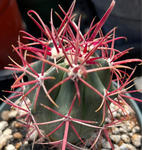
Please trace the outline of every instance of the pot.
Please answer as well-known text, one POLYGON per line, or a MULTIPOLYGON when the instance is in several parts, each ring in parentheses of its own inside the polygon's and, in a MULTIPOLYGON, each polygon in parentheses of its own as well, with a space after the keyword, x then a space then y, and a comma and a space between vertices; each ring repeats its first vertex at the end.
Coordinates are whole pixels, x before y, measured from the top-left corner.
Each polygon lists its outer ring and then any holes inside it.
MULTIPOLYGON (((13 49, 11 45, 17 46, 18 35, 20 35, 19 31, 22 30, 24 30, 24 26, 23 23, 18 7, 16 0, 0 0, 0 21, 1 19, 0 26, 0 35, 1 33, 0 40, 0 70, 4 68, 4 66, 8 66, 7 65, 12 62, 11 61, 8 57, 9 56, 14 59, 19 63, 21 63, 21 61, 18 55, 14 52, 13 53, 13 49)), ((22 42, 26 42, 26 40, 22 40, 22 42)))
MULTIPOLYGON (((141 120, 142 113, 136 102, 137 101, 133 101, 135 100, 125 98, 126 101, 129 105, 134 111, 136 114, 137 119, 139 123, 139 125, 141 128, 142 129, 142 118, 141 120)), ((9 110, 10 109, 10 105, 7 104, 3 102, 0 106, 0 115, 1 113, 1 112, 5 110, 9 110)), ((13 102, 18 99, 16 98, 11 100, 13 101, 13 102)), ((16 94, 12 94, 8 97, 14 96, 16 94)), ((127 96, 132 96, 128 93, 126 93, 127 96)), ((20 91, 20 87, 19 89, 16 90, 19 91, 20 91)), ((1 120, 1 115, 0 118, 1 120)), ((142 130, 140 131, 142 132, 142 130)))

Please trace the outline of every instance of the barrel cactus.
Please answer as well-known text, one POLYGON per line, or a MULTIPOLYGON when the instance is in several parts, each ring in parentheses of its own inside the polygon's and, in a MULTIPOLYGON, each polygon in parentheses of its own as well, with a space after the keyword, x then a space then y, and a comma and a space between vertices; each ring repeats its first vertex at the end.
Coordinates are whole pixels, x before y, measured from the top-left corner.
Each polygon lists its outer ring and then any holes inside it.
MULTIPOLYGON (((67 13, 59 6, 65 16, 63 19, 58 15, 61 21, 60 27, 56 30, 53 24, 52 13, 51 9, 51 21, 50 19, 51 29, 47 27, 36 12, 31 9, 28 13, 29 17, 34 21, 41 31, 41 38, 36 38, 27 32, 21 31, 26 35, 22 37, 31 41, 28 44, 20 43, 20 37, 18 41, 19 47, 12 47, 21 59, 23 65, 18 65, 11 57, 10 59, 14 63, 4 69, 8 69, 22 72, 19 78, 15 73, 15 82, 11 87, 12 89, 21 88, 20 97, 21 102, 25 103, 26 109, 11 102, 11 98, 4 100, 7 103, 26 112, 20 117, 29 131, 27 138, 29 138, 33 131, 37 129, 39 136, 37 143, 42 143, 42 140, 47 138, 51 141, 47 144, 61 145, 62 150, 65 150, 66 147, 73 148, 73 145, 80 142, 84 143, 84 139, 89 139, 94 130, 98 130, 99 131, 98 135, 106 129, 105 118, 108 112, 112 113, 109 107, 110 103, 113 103, 119 107, 125 114, 125 119, 128 113, 122 108, 123 94, 126 85, 131 82, 131 77, 134 71, 129 75, 120 68, 128 69, 132 69, 124 64, 131 62, 142 62, 140 59, 131 59, 120 61, 116 60, 127 53, 131 49, 128 49, 122 52, 114 48, 114 44, 115 40, 126 39, 123 37, 115 37, 115 32, 116 28, 112 29, 109 33, 104 36, 101 30, 101 28, 111 12, 116 2, 113 0, 107 11, 99 22, 94 25, 92 20, 89 30, 83 35, 80 30, 81 18, 80 17, 77 25, 74 21, 73 11, 75 4, 74 0, 67 13), (34 63, 29 63, 26 61, 26 57, 30 57, 35 59, 34 63), (36 15, 40 22, 40 23, 33 18, 32 14, 36 15), (28 81, 24 81, 24 76, 27 76, 28 81), (117 84, 117 86, 112 85, 114 80, 117 84), (124 77, 128 77, 124 83, 124 77), (33 128, 32 132, 28 129, 33 128)), ((115 123, 115 119, 111 118, 112 120, 111 125, 115 123)), ((108 137, 105 131, 106 136, 108 137)))

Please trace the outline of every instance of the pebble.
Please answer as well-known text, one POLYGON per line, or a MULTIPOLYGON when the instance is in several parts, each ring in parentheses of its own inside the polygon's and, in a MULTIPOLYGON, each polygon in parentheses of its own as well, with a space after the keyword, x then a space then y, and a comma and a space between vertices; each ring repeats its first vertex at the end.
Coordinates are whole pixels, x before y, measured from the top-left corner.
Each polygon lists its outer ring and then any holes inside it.
POLYGON ((14 139, 22 139, 22 136, 20 132, 15 132, 13 135, 14 139))
POLYGON ((6 121, 10 121, 8 120, 15 118, 17 114, 17 110, 12 110, 8 111, 10 110, 6 110, 2 112, 1 115, 2 120, 6 121))
POLYGON ((118 114, 115 110, 113 113, 112 113, 114 118, 117 118, 118 114))
POLYGON ((114 150, 121 150, 119 149, 121 148, 118 147, 114 148, 114 150))
POLYGON ((124 124, 125 125, 121 127, 128 132, 130 132, 135 125, 136 124, 132 121, 125 121, 124 124))
POLYGON ((110 135, 110 138, 113 142, 118 143, 120 141, 121 137, 120 135, 110 135))
POLYGON ((21 100, 21 97, 14 102, 16 105, 19 105, 21 100))
MULTIPOLYGON (((21 110, 19 110, 17 115, 20 116, 24 115, 28 112, 21 110)), ((28 106, 25 105, 21 106, 22 108, 27 110, 27 107, 28 106)))
POLYGON ((120 140, 118 144, 118 146, 120 146, 125 142, 122 140, 120 140))
POLYGON ((29 144, 28 141, 24 141, 23 144, 25 146, 29 144))
POLYGON ((0 150, 2 150, 2 149, 6 144, 6 139, 5 138, 1 138, 0 143, 0 150))
POLYGON ((10 144, 6 146, 4 150, 18 150, 13 146, 15 145, 10 144))
POLYGON ((9 113, 9 119, 11 119, 15 118, 17 114, 17 110, 11 110, 9 113))
POLYGON ((142 136, 138 134, 134 134, 131 138, 131 140, 134 146, 139 147, 141 146, 141 142, 142 136))
POLYGON ((7 136, 0 137, 0 150, 2 150, 2 149, 6 144, 8 139, 12 138, 12 135, 5 135, 7 136))
POLYGON ((6 135, 2 138, 5 138, 7 140, 11 139, 13 136, 11 135, 6 135))
POLYGON ((21 147, 22 143, 23 142, 19 142, 15 144, 15 148, 18 149, 21 147))
POLYGON ((16 123, 17 123, 17 121, 13 121, 10 125, 13 129, 14 128, 16 123))
POLYGON ((118 148, 120 147, 116 144, 112 145, 115 147, 113 148, 118 148))
POLYGON ((12 134, 12 130, 8 128, 6 128, 3 132, 3 134, 2 132, 3 136, 10 135, 12 134))
POLYGON ((14 124, 15 129, 16 128, 21 128, 23 125, 21 123, 17 122, 14 124))
MULTIPOLYGON (((30 104, 30 101, 26 96, 25 99, 26 100, 19 102, 19 105, 23 107, 24 106, 25 108, 25 101, 26 103, 26 104, 30 104)), ((26 107, 27 109, 27 106, 26 107)))
POLYGON ((122 113, 122 109, 118 109, 118 111, 121 115, 122 113))
POLYGON ((133 132, 134 134, 140 132, 140 127, 139 126, 135 126, 132 130, 132 134, 133 132))
POLYGON ((124 134, 120 136, 122 137, 121 138, 124 142, 129 143, 131 142, 131 140, 129 136, 125 134, 124 134))
POLYGON ((127 133, 127 132, 124 128, 120 127, 119 130, 119 132, 123 133, 127 133))
POLYGON ((129 107, 126 105, 124 105, 124 109, 125 109, 126 112, 124 112, 123 111, 121 115, 123 116, 127 114, 125 113, 127 112, 128 115, 133 114, 134 114, 133 110, 129 107))
POLYGON ((0 129, 0 137, 2 135, 2 131, 0 129))
POLYGON ((119 134, 119 128, 115 127, 111 127, 113 128, 111 129, 114 134, 119 134))
POLYGON ((116 118, 119 119, 121 118, 121 114, 119 113, 118 112, 116 118))
POLYGON ((111 147, 110 143, 107 141, 106 141, 102 143, 102 147, 108 149, 112 148, 111 147))
POLYGON ((0 129, 1 131, 5 129, 8 125, 8 122, 6 121, 0 121, 0 129))
POLYGON ((2 120, 7 121, 9 120, 9 112, 11 111, 6 110, 2 112, 1 115, 2 120))
MULTIPOLYGON (((31 135, 27 135, 29 136, 28 140, 33 140, 33 141, 37 139, 38 135, 38 131, 36 129, 31 135)), ((32 132, 32 131, 31 130, 31 132, 32 132)))
POLYGON ((113 103, 111 103, 110 106, 111 111, 112 111, 119 108, 118 106, 113 103))
POLYGON ((119 147, 120 149, 121 150, 136 150, 136 149, 132 144, 128 144, 124 143, 119 147))
POLYGON ((128 133, 130 132, 126 133, 128 136, 132 137, 133 135, 133 133, 132 132, 128 133))
POLYGON ((107 117, 105 119, 106 124, 107 123, 111 123, 111 119, 107 117))

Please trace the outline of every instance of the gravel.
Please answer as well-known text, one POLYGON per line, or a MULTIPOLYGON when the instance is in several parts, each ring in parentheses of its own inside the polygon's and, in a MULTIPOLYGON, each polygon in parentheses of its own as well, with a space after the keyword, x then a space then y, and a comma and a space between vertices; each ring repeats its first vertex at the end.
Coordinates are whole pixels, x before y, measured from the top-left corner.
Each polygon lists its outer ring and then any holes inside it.
MULTIPOLYGON (((32 142, 28 139, 23 143, 22 143, 26 137, 26 128, 25 128, 15 119, 16 115, 16 110, 6 110, 2 112, 1 117, 3 119, 0 123, 0 150, 31 150, 33 146, 32 142)), ((142 143, 141 144, 142 139, 141 130, 139 125, 136 119, 134 112, 130 111, 125 105, 125 110, 129 110, 126 112, 128 112, 130 116, 130 120, 125 120, 114 125, 108 127, 109 135, 109 137, 115 150, 140 150, 142 143)), ((109 142, 107 140, 105 136, 100 136, 99 140, 95 146, 96 150, 111 150, 111 146, 109 142)), ((123 112, 118 109, 118 107, 113 104, 109 107, 113 110, 118 110, 113 113, 113 117, 119 120, 120 118, 124 116, 123 112)), ((48 150, 50 147, 46 145, 44 146, 35 144, 33 150, 48 150)), ((38 138, 38 134, 36 130, 35 130, 31 136, 29 138, 34 140, 38 138)), ((97 131, 92 134, 91 140, 95 140, 97 136, 97 131)), ((109 117, 105 119, 106 123, 106 124, 111 122, 110 121, 109 117)), ((87 145, 88 149, 90 146, 88 140, 86 141, 87 145)), ((21 111, 17 112, 21 115, 22 111, 20 112, 21 111)))

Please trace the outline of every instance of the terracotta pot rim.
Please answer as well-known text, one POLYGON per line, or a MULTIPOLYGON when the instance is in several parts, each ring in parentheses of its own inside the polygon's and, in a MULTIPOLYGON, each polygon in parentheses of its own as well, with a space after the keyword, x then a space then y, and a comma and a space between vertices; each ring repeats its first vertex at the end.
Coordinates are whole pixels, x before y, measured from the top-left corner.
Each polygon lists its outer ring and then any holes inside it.
POLYGON ((3 13, 8 6, 11 0, 0 0, 0 15, 3 13))
MULTIPOLYGON (((22 4, 31 6, 30 5, 39 5, 39 4, 43 4, 49 2, 50 3, 51 0, 18 0, 18 3, 21 3, 22 4)), ((54 0, 54 1, 56 1, 54 0)), ((53 1, 53 0, 52 0, 53 1)))

